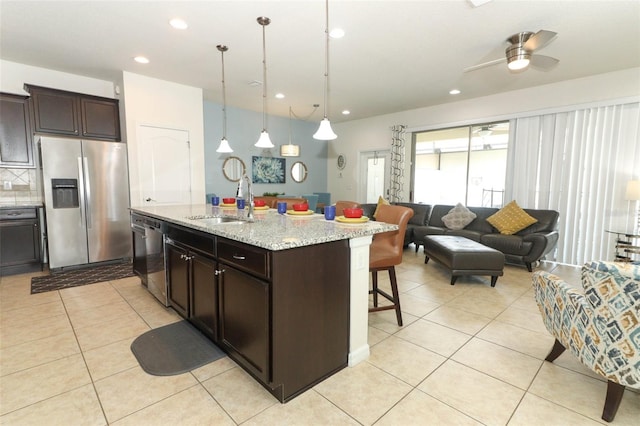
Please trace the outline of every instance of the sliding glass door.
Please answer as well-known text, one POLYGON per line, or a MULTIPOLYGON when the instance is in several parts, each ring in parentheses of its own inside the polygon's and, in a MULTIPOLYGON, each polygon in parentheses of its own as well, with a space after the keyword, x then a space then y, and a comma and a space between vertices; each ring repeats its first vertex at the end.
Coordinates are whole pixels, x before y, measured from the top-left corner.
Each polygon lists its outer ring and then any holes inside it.
POLYGON ((414 152, 413 165, 413 201, 429 204, 455 204, 459 202, 471 206, 502 206, 504 202, 503 196, 504 192, 509 126, 508 122, 486 124, 413 133, 414 152))

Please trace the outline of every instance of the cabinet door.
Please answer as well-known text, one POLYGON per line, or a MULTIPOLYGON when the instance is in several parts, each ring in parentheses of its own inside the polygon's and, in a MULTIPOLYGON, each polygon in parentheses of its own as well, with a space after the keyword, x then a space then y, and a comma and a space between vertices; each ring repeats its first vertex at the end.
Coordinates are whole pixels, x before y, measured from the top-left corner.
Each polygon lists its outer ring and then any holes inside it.
POLYGON ((41 268, 41 258, 39 224, 37 219, 35 220, 14 220, 0 221, 0 265, 3 269, 2 275, 6 275, 6 272, 15 273, 26 272, 32 270, 37 270, 41 268))
POLYGON ((82 137, 113 140, 120 141, 120 126, 118 100, 102 100, 80 97, 82 124, 82 137))
POLYGON ((190 270, 187 250, 172 243, 166 243, 166 248, 168 276, 168 297, 170 305, 181 315, 187 319, 189 316, 189 280, 190 270))
POLYGON ((61 92, 31 89, 35 132, 40 133, 59 134, 73 136, 80 136, 79 107, 79 99, 77 95, 61 92))
POLYGON ((231 356, 267 384, 270 380, 269 302, 269 283, 256 278, 225 264, 220 264, 224 271, 220 276, 220 341, 230 352, 231 356))
POLYGON ((195 254, 191 254, 191 266, 192 270, 191 275, 192 279, 190 319, 203 333, 216 342, 218 337, 217 328, 218 299, 217 288, 217 279, 215 274, 216 264, 214 260, 204 256, 195 254))
POLYGON ((28 97, 6 94, 0 94, 0 166, 9 167, 25 167, 34 168, 33 150, 29 110, 28 105, 28 97))

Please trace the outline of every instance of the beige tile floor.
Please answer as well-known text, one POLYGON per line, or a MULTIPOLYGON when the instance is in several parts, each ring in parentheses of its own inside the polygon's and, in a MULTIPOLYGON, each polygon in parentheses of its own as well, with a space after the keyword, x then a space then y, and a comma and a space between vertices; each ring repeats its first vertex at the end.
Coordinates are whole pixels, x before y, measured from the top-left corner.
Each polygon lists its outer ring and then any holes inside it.
MULTIPOLYGON (((281 404, 227 357, 186 374, 167 377, 148 376, 138 365, 129 348, 133 339, 145 331, 181 319, 170 309, 165 309, 133 278, 34 295, 29 294, 31 274, 0 278, 0 424, 5 425, 417 425, 577 425, 604 424, 600 417, 607 383, 580 365, 568 352, 551 364, 543 361, 553 343, 540 318, 531 288, 531 274, 521 267, 507 266, 495 289, 489 286, 489 277, 463 277, 450 287, 448 272, 433 262, 424 266, 422 249, 417 255, 411 247, 405 251, 403 264, 397 268, 405 326, 397 327, 393 310, 370 315, 369 339, 372 354, 367 361, 341 371, 286 404, 281 404)), ((626 391, 614 425, 640 425, 640 393, 626 391)), ((547 263, 540 266, 577 283, 579 279, 574 268, 547 263)))

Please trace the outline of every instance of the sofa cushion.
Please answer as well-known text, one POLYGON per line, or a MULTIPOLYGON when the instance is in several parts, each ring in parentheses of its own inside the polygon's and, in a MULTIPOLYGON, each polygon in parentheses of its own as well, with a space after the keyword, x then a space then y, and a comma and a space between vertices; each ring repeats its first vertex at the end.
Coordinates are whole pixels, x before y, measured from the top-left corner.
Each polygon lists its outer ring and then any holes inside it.
POLYGON ((422 226, 426 225, 428 221, 431 210, 431 206, 427 204, 402 202, 392 203, 395 205, 411 208, 414 212, 414 214, 408 223, 411 225, 422 226))
POLYGON ((520 231, 537 222, 537 220, 525 212, 514 200, 509 203, 493 215, 487 218, 487 221, 501 233, 505 235, 511 235, 520 231))
POLYGON ((459 230, 463 229, 475 219, 477 215, 460 203, 458 203, 454 208, 449 211, 446 215, 441 218, 447 228, 454 230, 459 230))
POLYGON ((379 196, 376 209, 373 214, 373 216, 375 219, 380 205, 390 205, 390 203, 385 199, 381 196, 379 196))
POLYGON ((501 251, 506 254, 525 256, 530 252, 533 244, 532 242, 524 241, 522 237, 513 235, 506 235, 493 233, 495 234, 486 234, 481 237, 479 242, 487 246, 501 251))

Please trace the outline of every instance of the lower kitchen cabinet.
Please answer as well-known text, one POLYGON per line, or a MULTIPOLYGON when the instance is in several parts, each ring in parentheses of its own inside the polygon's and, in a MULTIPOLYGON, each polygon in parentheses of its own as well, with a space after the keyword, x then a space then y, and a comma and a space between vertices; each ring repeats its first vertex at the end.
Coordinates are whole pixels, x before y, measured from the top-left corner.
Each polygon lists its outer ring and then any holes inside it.
POLYGON ((221 264, 220 285, 220 342, 228 352, 232 353, 234 358, 254 375, 267 384, 270 380, 269 360, 270 356, 269 333, 269 290, 270 286, 269 282, 259 279, 225 264, 221 264))
POLYGON ((186 318, 189 318, 189 306, 190 296, 189 292, 190 270, 190 264, 188 260, 188 249, 166 240, 165 244, 167 268, 168 272, 167 276, 168 280, 168 297, 170 306, 174 308, 179 314, 186 318))
POLYGON ((39 217, 37 208, 17 208, 13 209, 0 209, 0 275, 9 275, 42 270, 39 217))
POLYGON ((206 335, 214 341, 218 341, 218 289, 216 275, 216 262, 209 257, 197 254, 191 254, 191 309, 189 317, 191 321, 197 327, 206 335))
POLYGON ((218 336, 218 291, 216 273, 217 264, 213 256, 215 239, 213 237, 191 232, 178 228, 170 227, 168 231, 169 236, 165 242, 168 284, 168 294, 169 304, 182 316, 194 324, 197 328, 211 339, 217 342, 218 336))

